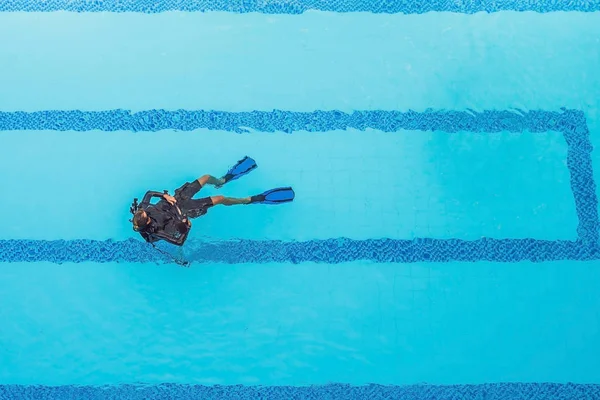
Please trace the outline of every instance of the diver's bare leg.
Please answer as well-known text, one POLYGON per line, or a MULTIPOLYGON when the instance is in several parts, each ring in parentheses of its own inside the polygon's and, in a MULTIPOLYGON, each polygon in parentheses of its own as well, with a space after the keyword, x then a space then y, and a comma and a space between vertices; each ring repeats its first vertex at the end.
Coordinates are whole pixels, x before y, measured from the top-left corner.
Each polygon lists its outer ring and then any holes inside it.
POLYGON ((198 178, 198 182, 203 186, 206 184, 214 185, 217 186, 222 185, 225 183, 224 179, 214 177, 214 176, 207 174, 198 178))
POLYGON ((251 202, 251 197, 239 198, 226 197, 221 195, 216 195, 218 196, 211 196, 211 199, 213 203, 213 205, 217 205, 219 204, 227 206, 237 205, 244 204, 250 204, 251 202))

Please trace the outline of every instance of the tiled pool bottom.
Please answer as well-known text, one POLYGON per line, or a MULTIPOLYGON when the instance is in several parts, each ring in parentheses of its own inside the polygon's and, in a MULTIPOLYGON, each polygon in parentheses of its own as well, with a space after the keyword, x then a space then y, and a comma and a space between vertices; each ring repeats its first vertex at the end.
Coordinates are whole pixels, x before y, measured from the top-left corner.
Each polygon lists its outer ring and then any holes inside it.
POLYGON ((508 399, 512 400, 529 399, 549 400, 562 399, 592 400, 600 398, 600 385, 590 384, 517 383, 500 383, 496 384, 435 386, 429 385, 393 386, 376 385, 354 386, 343 384, 331 384, 319 386, 306 386, 302 387, 286 386, 210 386, 170 384, 147 385, 91 386, 38 386, 0 385, 0 399, 28 399, 45 400, 76 399, 80 400, 93 399, 117 399, 121 400, 148 399, 264 399, 274 400, 311 399, 384 399, 405 400, 428 399, 479 400, 508 399))
MULTIPOLYGON (((593 149, 585 113, 580 110, 563 108, 559 111, 488 110, 480 112, 468 111, 428 110, 424 112, 371 110, 349 112, 333 111, 296 112, 283 110, 240 112, 193 110, 172 111, 157 109, 134 112, 128 110, 86 111, 82 110, 26 112, 0 112, 0 131, 54 130, 79 132, 91 130, 145 132, 164 130, 189 131, 203 129, 242 133, 257 132, 325 132, 350 129, 364 130, 373 129, 383 132, 412 131, 435 131, 457 134, 462 132, 485 133, 509 132, 519 134, 536 134, 553 131, 562 133, 568 148, 566 161, 578 220, 577 241, 506 238, 502 239, 482 238, 477 240, 418 238, 403 240, 389 238, 362 240, 339 238, 296 242, 237 240, 207 243, 199 242, 186 244, 185 258, 192 262, 256 263, 279 262, 325 262, 331 264, 362 260, 393 263, 404 262, 494 261, 499 262, 570 260, 596 260, 600 258, 598 205, 591 154, 593 149)), ((169 258, 155 251, 138 240, 102 241, 84 239, 43 241, 42 240, 0 240, 0 262, 33 262, 48 261, 56 263, 75 262, 169 262, 169 258)))
POLYGON ((544 0, 532 1, 506 0, 501 1, 485 0, 458 1, 430 0, 426 2, 411 2, 399 1, 382 2, 363 0, 337 0, 325 2, 312 0, 280 1, 269 2, 256 0, 248 0, 241 2, 230 2, 226 0, 189 0, 185 2, 174 0, 165 0, 158 2, 139 0, 120 0, 100 1, 78 0, 55 0, 34 2, 26 0, 12 0, 12 1, 0 3, 0 11, 50 12, 55 11, 88 12, 126 12, 157 13, 171 11, 199 12, 218 11, 243 13, 256 12, 268 14, 300 14, 312 10, 335 12, 358 12, 419 14, 431 11, 465 13, 511 11, 533 11, 542 13, 557 11, 566 11, 593 12, 599 8, 598 0, 571 0, 567 2, 560 2, 544 0))

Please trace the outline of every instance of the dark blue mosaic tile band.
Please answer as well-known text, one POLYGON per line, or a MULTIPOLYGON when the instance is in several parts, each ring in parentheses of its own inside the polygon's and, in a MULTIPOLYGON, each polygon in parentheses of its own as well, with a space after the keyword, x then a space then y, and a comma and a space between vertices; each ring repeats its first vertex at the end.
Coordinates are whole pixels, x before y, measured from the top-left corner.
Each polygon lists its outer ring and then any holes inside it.
POLYGON ((0 3, 0 11, 48 12, 53 11, 92 12, 126 12, 157 13, 171 11, 200 12, 219 11, 241 13, 255 12, 269 14, 300 14, 310 10, 337 12, 355 12, 419 14, 430 12, 450 12, 471 14, 478 12, 521 11, 532 11, 542 13, 560 11, 570 11, 591 12, 600 10, 600 0, 573 0, 567 1, 545 0, 463 0, 459 1, 447 0, 431 0, 425 1, 403 0, 241 0, 234 1, 230 0, 35 0, 5 0, 0 3))
POLYGON ((596 185, 594 180, 591 153, 593 149, 590 139, 588 126, 583 112, 570 114, 569 122, 560 127, 568 147, 567 156, 567 166, 570 172, 570 184, 574 199, 579 222, 577 233, 580 240, 593 245, 597 244, 599 239, 599 228, 598 205, 596 193, 596 185))
MULTIPOLYGON (((493 239, 487 238, 471 241, 456 239, 445 240, 425 238, 411 240, 383 239, 355 240, 343 238, 297 242, 240 240, 207 242, 189 241, 183 250, 174 248, 167 244, 162 244, 158 247, 190 262, 203 263, 297 263, 310 262, 334 264, 362 260, 383 263, 443 262, 457 261, 468 262, 480 261, 507 262, 531 261, 538 262, 561 260, 595 260, 600 258, 600 252, 596 244, 582 241, 550 241, 530 239, 493 239)), ((101 263, 113 262, 168 263, 174 261, 140 240, 130 239, 125 241, 61 240, 52 241, 24 240, 0 240, 0 262, 33 262, 74 263, 88 262, 101 263)))
POLYGON ((334 384, 298 387, 292 386, 209 386, 170 384, 147 385, 83 386, 38 386, 0 385, 0 400, 11 399, 25 399, 48 400, 76 399, 80 400, 97 399, 131 400, 172 399, 184 400, 189 399, 218 400, 231 399, 242 400, 247 399, 296 400, 340 399, 419 400, 449 399, 458 400, 572 400, 594 400, 600 398, 600 385, 592 384, 517 383, 497 383, 493 384, 435 386, 431 385, 390 386, 376 385, 354 386, 343 384, 334 384))
POLYGON ((565 131, 579 128, 571 135, 584 135, 585 117, 582 111, 564 109, 560 112, 542 111, 527 111, 489 110, 480 112, 468 111, 450 111, 428 110, 424 112, 410 111, 406 112, 377 110, 346 113, 336 110, 326 111, 299 112, 279 110, 265 111, 234 112, 206 110, 168 110, 158 109, 136 112, 118 109, 103 111, 82 111, 78 110, 60 111, 55 110, 32 112, 0 112, 0 130, 115 131, 151 132, 163 130, 173 130, 190 131, 200 129, 228 131, 240 133, 250 133, 250 129, 261 132, 280 132, 291 133, 300 131, 321 132, 336 130, 356 129, 360 130, 373 129, 388 132, 403 130, 442 131, 452 133, 462 131, 491 133, 500 131, 519 132, 527 131, 532 132, 565 131))

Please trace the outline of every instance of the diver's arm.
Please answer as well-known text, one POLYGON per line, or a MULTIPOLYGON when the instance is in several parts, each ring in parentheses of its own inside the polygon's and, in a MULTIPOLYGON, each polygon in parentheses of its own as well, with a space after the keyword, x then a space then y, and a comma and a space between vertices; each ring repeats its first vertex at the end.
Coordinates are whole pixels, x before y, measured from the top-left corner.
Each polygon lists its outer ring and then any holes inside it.
POLYGON ((151 198, 155 197, 164 198, 164 193, 155 191, 148 191, 144 196, 141 203, 140 202, 140 206, 146 206, 150 204, 151 198))

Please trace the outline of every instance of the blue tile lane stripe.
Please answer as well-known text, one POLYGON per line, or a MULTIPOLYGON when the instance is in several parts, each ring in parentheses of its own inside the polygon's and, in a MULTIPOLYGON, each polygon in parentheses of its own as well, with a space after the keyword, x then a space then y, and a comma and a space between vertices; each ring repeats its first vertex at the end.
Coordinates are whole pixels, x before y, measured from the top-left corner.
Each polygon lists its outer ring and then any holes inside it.
MULTIPOLYGON (((358 260, 369 260, 379 262, 419 262, 475 261, 484 260, 501 262, 597 259, 599 226, 596 187, 593 177, 591 154, 592 148, 584 112, 564 109, 560 112, 542 111, 486 111, 478 113, 470 111, 428 111, 424 112, 374 111, 357 111, 350 113, 335 111, 294 112, 284 111, 223 112, 219 111, 152 110, 135 113, 125 110, 114 110, 98 112, 76 111, 0 112, 0 130, 55 130, 154 131, 166 129, 192 130, 202 128, 241 132, 247 127, 259 132, 294 132, 302 130, 323 132, 351 128, 363 130, 369 128, 389 132, 401 130, 441 131, 451 134, 458 132, 537 132, 562 131, 568 146, 567 163, 579 222, 576 241, 547 241, 531 239, 483 239, 468 241, 456 239, 442 240, 427 238, 417 238, 413 240, 380 239, 374 240, 354 240, 341 238, 300 242, 260 241, 247 240, 214 242, 188 242, 184 254, 189 261, 234 263, 299 262, 314 262, 337 263, 358 260)), ((143 242, 133 239, 119 242, 108 241, 74 240, 68 241, 0 240, 0 262, 27 262, 46 261, 57 262, 159 262, 168 260, 143 242)))
POLYGON ((388 386, 378 385, 352 386, 345 384, 331 384, 315 386, 245 386, 241 385, 227 386, 220 385, 207 386, 163 383, 156 385, 73 386, 9 385, 0 385, 0 400, 9 399, 29 399, 44 400, 77 399, 81 400, 96 399, 123 399, 134 400, 139 399, 150 400, 177 399, 181 400, 194 399, 212 400, 243 399, 295 400, 314 399, 374 399, 415 400, 447 399, 462 400, 497 399, 557 400, 572 399, 600 399, 600 385, 594 384, 520 383, 500 383, 473 385, 450 385, 444 386, 426 385, 388 386))
MULTIPOLYGON (((582 261, 598 259, 599 253, 596 245, 579 241, 550 241, 530 239, 493 239, 487 238, 471 241, 456 239, 442 239, 419 238, 411 240, 382 239, 355 240, 343 238, 297 242, 243 240, 206 242, 190 241, 185 246, 183 257, 189 262, 202 263, 297 263, 310 262, 334 264, 361 260, 384 263, 445 262, 455 261, 470 262, 483 261, 502 262, 572 260, 582 261)), ((140 240, 130 239, 124 241, 64 240, 47 241, 37 240, 0 240, 0 262, 34 262, 75 263, 87 262, 102 263, 112 262, 169 263, 173 261, 140 240)), ((162 249, 177 255, 176 250, 168 245, 161 245, 162 249)))
POLYGON ((575 201, 575 205, 579 221, 577 232, 579 239, 589 245, 598 246, 599 230, 598 203, 591 156, 593 148, 590 140, 589 131, 583 112, 571 114, 569 121, 562 126, 561 131, 567 143, 567 167, 570 173, 570 184, 575 201))
POLYGON ((0 2, 0 12, 13 12, 17 11, 32 12, 67 11, 76 12, 124 12, 157 13, 171 11, 198 12, 220 11, 224 12, 245 13, 255 12, 269 14, 300 14, 310 10, 334 12, 354 12, 420 14, 430 12, 450 12, 470 14, 481 12, 520 11, 521 12, 530 11, 542 13, 562 11, 592 12, 600 10, 600 0, 573 0, 567 1, 545 0, 468 0, 462 1, 440 0, 417 1, 413 0, 271 0, 101 0, 8 0, 0 2))
MULTIPOLYGON (((369 128, 389 132, 401 130, 440 131, 451 133, 462 131, 491 133, 500 131, 519 132, 527 131, 532 132, 563 131, 573 126, 582 128, 581 124, 585 124, 585 117, 581 111, 564 109, 560 112, 542 111, 500 111, 492 110, 479 112, 467 111, 438 111, 430 110, 423 112, 410 111, 406 112, 378 110, 347 113, 335 110, 327 111, 298 112, 281 110, 237 112, 206 110, 169 110, 157 109, 135 112, 120 109, 103 111, 82 111, 78 110, 60 111, 55 110, 34 112, 0 112, 0 130, 33 130, 88 131, 93 130, 147 132, 165 130, 176 130, 189 131, 199 129, 220 130, 241 133, 248 133, 247 128, 262 132, 280 132, 291 133, 299 131, 324 132, 335 130, 345 130, 350 128, 364 130, 369 128)), ((584 134, 578 131, 573 134, 584 134)))

